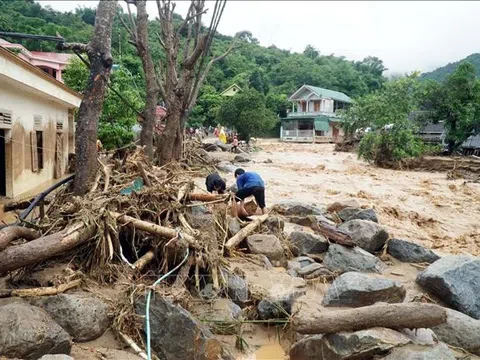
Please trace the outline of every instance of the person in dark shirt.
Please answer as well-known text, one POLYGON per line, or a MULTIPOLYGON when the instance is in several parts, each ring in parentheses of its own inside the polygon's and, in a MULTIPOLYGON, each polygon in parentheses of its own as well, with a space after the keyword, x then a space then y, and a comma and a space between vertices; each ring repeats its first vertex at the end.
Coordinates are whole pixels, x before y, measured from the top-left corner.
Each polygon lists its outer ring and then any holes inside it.
POLYGON ((209 174, 206 179, 206 185, 207 191, 212 194, 215 190, 218 194, 224 194, 224 193, 226 189, 226 184, 224 180, 220 176, 217 172, 216 172, 209 174))
POLYGON ((244 200, 250 196, 254 196, 256 202, 264 215, 266 211, 265 196, 265 187, 264 182, 258 174, 254 172, 245 172, 245 169, 238 168, 235 172, 236 183, 238 190, 235 195, 236 199, 240 201, 233 202, 232 211, 234 216, 244 217, 249 215, 244 207, 244 200))

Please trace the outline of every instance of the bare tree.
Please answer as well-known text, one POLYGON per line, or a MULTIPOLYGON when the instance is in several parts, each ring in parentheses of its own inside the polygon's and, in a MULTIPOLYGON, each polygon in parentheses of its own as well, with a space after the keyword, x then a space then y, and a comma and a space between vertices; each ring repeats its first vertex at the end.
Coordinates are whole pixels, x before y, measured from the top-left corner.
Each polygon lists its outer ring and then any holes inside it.
POLYGON ((189 112, 195 104, 199 91, 209 71, 214 63, 226 57, 235 47, 237 40, 248 32, 242 32, 237 34, 225 53, 217 57, 211 57, 210 48, 225 7, 226 0, 215 0, 209 28, 205 28, 202 24, 202 17, 207 11, 204 0, 192 0, 185 18, 179 26, 175 26, 173 20, 175 4, 168 0, 157 0, 160 25, 159 41, 165 53, 165 60, 159 64, 159 74, 157 78, 160 93, 166 104, 167 110, 165 130, 159 139, 157 147, 158 163, 164 164, 181 158, 182 153, 185 122, 189 112), (186 35, 182 42, 182 34, 186 30, 186 35))
POLYGON ((74 192, 78 195, 83 195, 89 190, 89 184, 93 181, 97 167, 97 154, 96 143, 98 132, 98 121, 102 113, 104 98, 113 62, 111 51, 111 42, 112 26, 117 4, 116 1, 106 0, 100 0, 96 13, 94 33, 93 39, 87 44, 73 43, 60 43, 58 48, 72 50, 77 53, 83 52, 87 54, 89 62, 90 74, 87 86, 83 94, 83 99, 79 109, 76 133, 76 167, 74 183, 74 192))
POLYGON ((146 0, 127 0, 127 7, 131 25, 128 25, 120 13, 119 18, 131 37, 131 43, 136 47, 137 53, 141 60, 145 76, 146 86, 146 98, 145 107, 143 113, 142 128, 140 137, 141 145, 145 146, 145 153, 151 160, 153 157, 153 129, 155 122, 156 108, 158 100, 159 92, 154 64, 148 42, 148 15, 146 9, 146 0), (136 22, 130 8, 130 3, 134 3, 137 9, 136 22))

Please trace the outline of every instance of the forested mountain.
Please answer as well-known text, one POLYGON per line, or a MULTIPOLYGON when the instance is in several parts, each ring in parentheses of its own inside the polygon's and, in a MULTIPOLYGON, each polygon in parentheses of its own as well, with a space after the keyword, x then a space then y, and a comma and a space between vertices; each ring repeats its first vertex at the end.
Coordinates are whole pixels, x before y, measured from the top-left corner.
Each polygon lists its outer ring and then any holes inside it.
POLYGON ((428 79, 437 81, 441 81, 445 80, 447 76, 454 72, 457 68, 462 62, 467 61, 471 63, 475 66, 476 70, 476 76, 480 78, 480 53, 474 53, 461 60, 456 62, 450 63, 433 71, 425 73, 421 75, 421 79, 428 79))
MULTIPOLYGON (((217 91, 221 91, 233 83, 237 83, 242 88, 253 86, 265 94, 272 93, 292 94, 299 86, 305 83, 328 88, 344 92, 353 97, 362 95, 380 87, 385 80, 382 75, 384 68, 381 60, 371 57, 359 62, 349 61, 343 58, 330 55, 321 55, 320 51, 308 45, 303 54, 294 53, 271 46, 267 48, 260 46, 254 38, 251 43, 245 43, 243 47, 216 65, 208 77, 207 84, 212 85, 217 91)), ((75 12, 59 12, 29 0, 18 1, 0 0, 0 30, 36 34, 55 35, 59 33, 70 42, 87 42, 91 36, 96 12, 88 7, 77 8, 75 12)), ((134 74, 141 72, 140 62, 136 57, 134 49, 128 42, 127 34, 118 18, 115 22, 112 47, 114 51, 115 61, 123 63, 134 74)), ((29 50, 51 51, 55 48, 53 43, 27 40, 22 42, 29 50)), ((213 48, 213 52, 220 52, 228 46, 231 38, 219 34, 213 48)), ((161 49, 155 34, 157 25, 153 20, 151 24, 153 49, 156 57, 161 57, 161 49)))

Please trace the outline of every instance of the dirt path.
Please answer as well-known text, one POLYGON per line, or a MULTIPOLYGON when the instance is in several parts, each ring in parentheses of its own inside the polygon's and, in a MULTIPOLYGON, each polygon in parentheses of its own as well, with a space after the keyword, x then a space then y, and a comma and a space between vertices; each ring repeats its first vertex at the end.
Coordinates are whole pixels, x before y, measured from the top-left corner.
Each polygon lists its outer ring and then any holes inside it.
MULTIPOLYGON (((469 253, 480 256, 480 184, 467 183, 463 180, 447 180, 445 173, 420 172, 390 170, 377 168, 357 159, 356 153, 335 153, 331 144, 287 144, 274 141, 264 141, 258 145, 264 150, 252 155, 254 162, 243 165, 247 169, 260 173, 267 183, 267 206, 282 200, 295 200, 311 202, 324 206, 339 199, 356 198, 361 204, 375 208, 381 224, 388 229, 392 237, 407 239, 430 247, 441 253, 469 253), (264 162, 271 159, 271 163, 264 162)), ((214 156, 230 161, 234 156, 227 153, 214 153, 214 156)), ((234 181, 233 176, 227 180, 230 184, 234 181)))

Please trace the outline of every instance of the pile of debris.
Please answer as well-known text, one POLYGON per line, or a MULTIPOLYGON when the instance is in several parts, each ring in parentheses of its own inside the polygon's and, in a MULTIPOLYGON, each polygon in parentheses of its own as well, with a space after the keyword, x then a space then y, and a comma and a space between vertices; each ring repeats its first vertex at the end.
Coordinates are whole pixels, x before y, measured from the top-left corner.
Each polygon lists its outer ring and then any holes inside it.
POLYGON ((480 304, 478 282, 480 259, 468 256, 449 256, 441 258, 429 250, 412 243, 390 237, 381 226, 373 209, 362 207, 354 200, 332 204, 325 210, 315 205, 289 201, 277 204, 269 214, 252 218, 250 223, 229 217, 229 195, 212 195, 195 188, 192 178, 204 176, 218 166, 198 144, 188 143, 183 162, 157 167, 150 164, 139 147, 101 160, 96 180, 87 196, 74 198, 67 187, 54 195, 41 218, 24 226, 8 227, 0 231, 0 274, 5 275, 0 302, 0 355, 34 360, 46 354, 69 354, 73 342, 83 342, 99 337, 110 327, 140 358, 148 358, 151 350, 163 359, 234 359, 233 351, 213 334, 235 335, 237 348, 243 350, 246 344, 242 334, 244 323, 251 323, 292 328, 294 343, 290 350, 290 359, 369 359, 379 355, 389 359, 410 359, 406 354, 416 354, 417 358, 454 359, 450 351, 441 341, 480 355, 480 304), (455 312, 437 304, 426 303, 410 297, 402 283, 378 277, 388 266, 387 256, 425 268, 416 281, 455 312), (318 313, 305 315, 301 304, 310 304, 307 289, 317 283, 330 284, 318 313), (406 329, 427 329, 425 337, 406 329))

